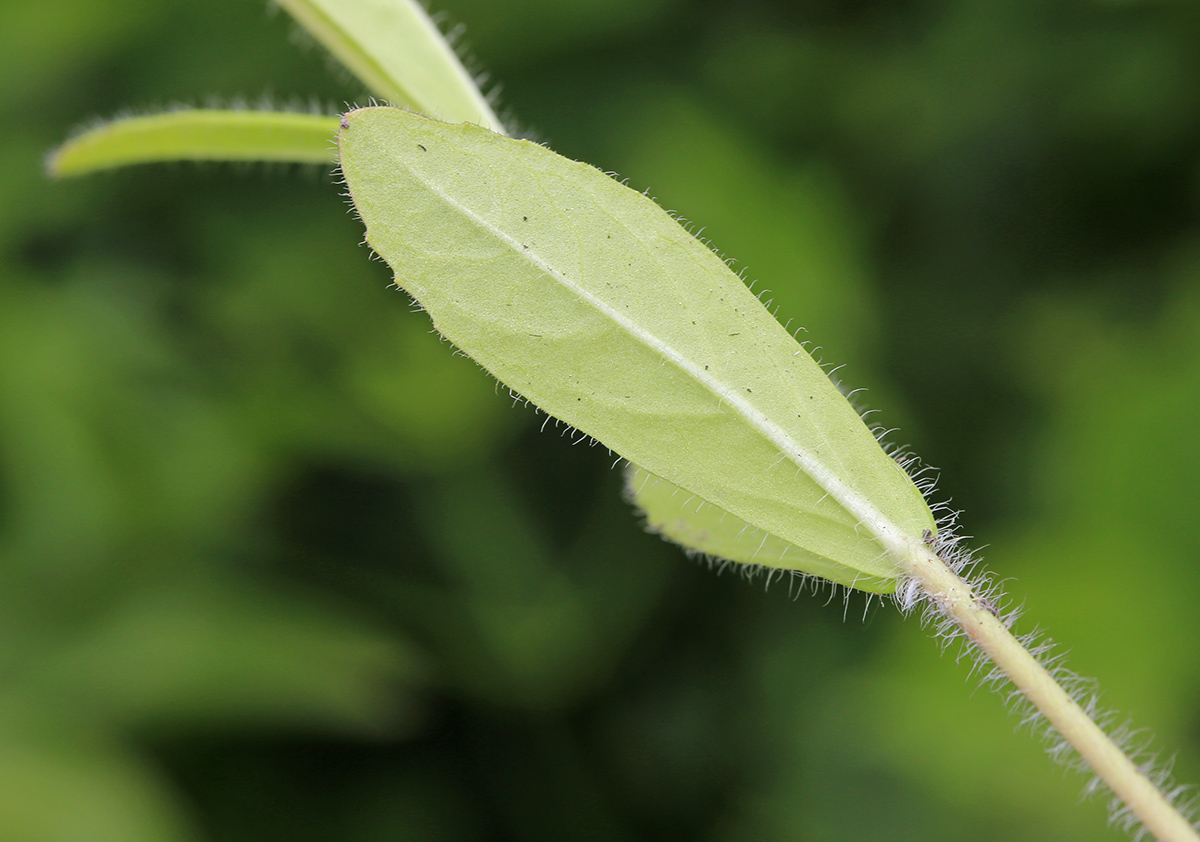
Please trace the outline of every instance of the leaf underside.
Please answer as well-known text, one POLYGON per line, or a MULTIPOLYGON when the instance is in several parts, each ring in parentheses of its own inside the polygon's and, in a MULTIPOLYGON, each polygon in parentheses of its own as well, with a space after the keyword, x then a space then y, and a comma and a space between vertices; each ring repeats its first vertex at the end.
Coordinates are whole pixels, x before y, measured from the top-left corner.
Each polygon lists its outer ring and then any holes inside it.
POLYGON ((776 570, 796 571, 848 585, 860 590, 878 593, 890 593, 896 586, 892 577, 871 576, 810 552, 754 526, 726 511, 633 464, 626 467, 626 485, 630 498, 643 512, 648 529, 688 549, 709 558, 776 570))
MULTIPOLYGON (((397 283, 428 311, 440 332, 512 389, 654 475, 779 540, 779 565, 879 591, 893 590, 897 573, 881 546, 826 486, 835 485, 911 536, 935 527, 928 506, 912 481, 886 453, 835 385, 721 259, 646 197, 585 164, 573 162, 533 143, 508 139, 476 126, 445 124, 394 108, 366 108, 345 114, 339 136, 340 159, 350 194, 367 228, 367 241, 394 269, 397 283)), ((647 510, 671 510, 653 501, 647 510)))

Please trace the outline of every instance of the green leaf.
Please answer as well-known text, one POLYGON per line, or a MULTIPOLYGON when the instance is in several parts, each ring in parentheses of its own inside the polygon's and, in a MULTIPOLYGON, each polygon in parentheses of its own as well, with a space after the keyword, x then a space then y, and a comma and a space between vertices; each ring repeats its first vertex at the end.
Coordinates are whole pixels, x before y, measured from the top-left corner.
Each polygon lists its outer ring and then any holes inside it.
POLYGON ((332 143, 337 127, 337 118, 323 115, 268 111, 187 109, 112 121, 93 128, 68 141, 49 157, 46 169, 55 177, 72 176, 131 164, 173 160, 243 161, 264 161, 327 164, 336 160, 332 143))
POLYGON ((438 330, 513 390, 646 470, 799 549, 793 568, 853 585, 865 576, 872 590, 891 590, 898 573, 887 552, 935 527, 928 506, 904 470, 887 456, 852 407, 820 368, 721 260, 648 198, 584 164, 571 161, 528 141, 511 140, 474 126, 444 124, 393 108, 367 108, 344 115, 339 139, 340 159, 350 193, 367 229, 367 241, 395 270, 397 282, 429 312, 438 330), (812 565, 810 555, 834 564, 812 565))
POLYGON ((416 0, 277 0, 306 30, 331 52, 374 93, 391 101, 445 119, 471 122, 503 132, 503 127, 472 76, 462 65, 450 44, 416 0))
POLYGON ((860 590, 887 593, 895 589, 892 577, 872 577, 806 550, 754 526, 726 511, 631 463, 627 468, 626 484, 632 501, 643 511, 649 529, 687 548, 712 558, 782 570, 795 570, 853 586, 860 590))

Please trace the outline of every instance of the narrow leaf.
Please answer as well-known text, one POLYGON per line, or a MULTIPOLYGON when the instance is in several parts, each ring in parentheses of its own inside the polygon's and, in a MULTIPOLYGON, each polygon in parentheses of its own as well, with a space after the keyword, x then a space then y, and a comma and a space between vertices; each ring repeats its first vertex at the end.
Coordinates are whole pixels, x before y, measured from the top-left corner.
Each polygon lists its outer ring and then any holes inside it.
POLYGON ((450 44, 416 0, 275 0, 375 94, 396 103, 445 119, 471 122, 503 132, 502 125, 471 75, 462 65, 450 44))
POLYGON ((336 160, 333 142, 338 123, 336 117, 299 113, 244 110, 208 110, 188 109, 116 120, 100 125, 69 140, 49 157, 46 167, 52 176, 62 177, 133 164, 172 160, 261 161, 327 164, 336 160))
POLYGON ((912 481, 882 448, 826 374, 720 259, 650 200, 587 165, 570 161, 534 143, 512 140, 471 125, 448 125, 393 108, 367 108, 344 115, 339 140, 340 159, 350 194, 367 228, 367 241, 394 269, 397 282, 430 313, 438 330, 513 390, 655 475, 804 551, 793 568, 850 583, 867 576, 872 590, 891 590, 898 573, 879 538, 916 540, 935 525, 927 505, 912 481), (833 562, 817 570, 808 555, 833 562))

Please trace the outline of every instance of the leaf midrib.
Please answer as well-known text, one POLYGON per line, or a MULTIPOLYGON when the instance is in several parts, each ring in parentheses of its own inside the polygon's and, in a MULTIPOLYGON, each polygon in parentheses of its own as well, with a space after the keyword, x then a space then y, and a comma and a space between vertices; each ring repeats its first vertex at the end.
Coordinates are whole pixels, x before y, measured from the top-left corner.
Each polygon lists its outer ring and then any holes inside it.
POLYGON ((887 549, 903 534, 888 517, 852 488, 844 483, 813 454, 790 434, 771 421, 767 415, 743 397, 739 390, 727 384, 677 350, 670 344, 588 290, 575 283, 538 256, 536 246, 529 247, 457 200, 413 168, 405 164, 410 174, 436 197, 480 229, 505 244, 512 254, 522 259, 622 329, 637 342, 660 355, 732 409, 754 429, 775 446, 855 518, 872 532, 887 549))

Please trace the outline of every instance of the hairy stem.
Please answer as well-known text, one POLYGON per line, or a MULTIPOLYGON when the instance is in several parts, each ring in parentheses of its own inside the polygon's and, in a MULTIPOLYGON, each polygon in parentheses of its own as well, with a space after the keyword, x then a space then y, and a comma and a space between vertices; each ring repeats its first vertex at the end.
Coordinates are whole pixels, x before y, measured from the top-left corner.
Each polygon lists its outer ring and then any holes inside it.
POLYGON ((1076 702, 1043 665, 1012 634, 991 605, 983 599, 931 549, 924 545, 911 544, 904 556, 906 572, 942 615, 961 630, 974 645, 1003 672, 1017 689, 1073 748, 1149 833, 1161 842, 1200 842, 1200 835, 1147 776, 1076 702))

